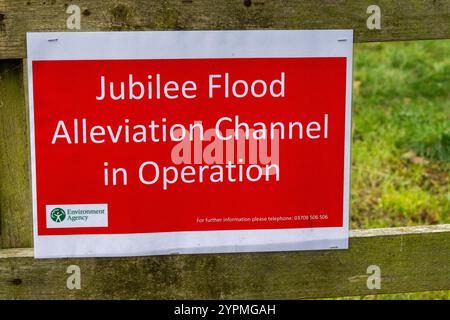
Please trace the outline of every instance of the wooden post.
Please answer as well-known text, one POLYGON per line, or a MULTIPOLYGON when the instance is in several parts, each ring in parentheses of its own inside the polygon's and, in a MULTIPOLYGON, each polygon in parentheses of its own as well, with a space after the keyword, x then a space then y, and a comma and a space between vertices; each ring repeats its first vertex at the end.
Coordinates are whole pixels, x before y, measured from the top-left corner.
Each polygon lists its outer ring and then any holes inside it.
POLYGON ((27 112, 24 96, 22 65, 21 60, 0 60, 0 248, 23 247, 32 247, 32 221, 31 198, 29 143, 27 112))
POLYGON ((448 270, 450 263, 450 225, 438 226, 361 230, 351 232, 350 250, 260 253, 181 255, 122 258, 44 259, 34 259, 32 249, 0 249, 0 299, 38 298, 53 299, 259 299, 293 299, 439 290, 450 289, 448 270), (81 273, 81 290, 69 290, 65 284, 69 276, 66 272, 70 265, 79 266, 81 273), (372 264, 380 268, 381 276, 381 286, 380 290, 368 288, 367 282, 372 264))
MULTIPOLYGON (((251 298, 304 298, 450 289, 448 270, 450 263, 450 225, 437 226, 353 231, 349 250, 339 251, 224 254, 121 258, 34 260, 32 250, 31 190, 27 109, 23 91, 26 72, 22 73, 26 55, 25 32, 38 31, 67 31, 67 1, 22 1, 0 0, 0 249, 0 278, 0 298, 251 298), (80 265, 82 276, 82 290, 68 290, 66 286, 67 267, 72 264, 80 265), (367 287, 367 268, 372 264, 379 266, 382 278, 381 289, 373 291, 367 287)), ((354 29, 356 42, 409 40, 450 38, 450 0, 376 0, 381 12, 381 29, 369 28, 367 8, 373 4, 372 0, 337 1, 295 0, 274 1, 264 0, 195 0, 191 1, 173 0, 148 1, 144 0, 121 0, 108 2, 99 0, 80 0, 75 4, 80 7, 81 17, 80 31, 137 30, 304 29, 354 29)))

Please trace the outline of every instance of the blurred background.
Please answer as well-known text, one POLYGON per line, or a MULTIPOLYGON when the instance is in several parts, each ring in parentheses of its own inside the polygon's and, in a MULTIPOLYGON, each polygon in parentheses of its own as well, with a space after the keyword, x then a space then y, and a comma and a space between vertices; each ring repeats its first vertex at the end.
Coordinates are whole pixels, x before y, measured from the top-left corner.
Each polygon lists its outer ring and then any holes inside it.
MULTIPOLYGON (((355 44, 354 59, 352 150, 351 205, 351 229, 358 229, 441 224, 450 224, 450 194, 449 190, 450 174, 450 40, 355 44)), ((450 299, 450 291, 370 296, 358 298, 369 299, 450 299)), ((450 265, 447 270, 442 270, 450 275, 450 265)))

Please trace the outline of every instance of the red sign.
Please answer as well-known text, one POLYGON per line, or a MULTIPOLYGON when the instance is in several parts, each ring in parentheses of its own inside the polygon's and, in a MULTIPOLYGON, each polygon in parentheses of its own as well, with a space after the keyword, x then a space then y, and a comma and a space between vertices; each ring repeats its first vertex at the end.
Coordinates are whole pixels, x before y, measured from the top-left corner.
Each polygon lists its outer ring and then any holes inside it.
MULTIPOLYGON (((248 251, 244 246, 256 245, 254 250, 276 250, 276 234, 270 235, 270 243, 261 242, 261 232, 252 243, 251 233, 244 237, 242 250, 236 237, 223 238, 219 243, 209 242, 207 231, 239 231, 296 230, 344 230, 347 235, 346 172, 348 147, 350 56, 305 56, 301 54, 286 56, 181 57, 117 58, 54 59, 51 52, 46 59, 31 59, 32 91, 32 111, 36 237, 48 239, 62 236, 93 235, 99 237, 106 235, 163 235, 172 246, 148 244, 142 237, 140 248, 109 250, 83 240, 67 252, 41 245, 42 256, 103 255, 123 255, 180 252, 248 251), (177 240, 170 239, 170 234, 177 235, 177 240)), ((280 243, 304 243, 307 237, 281 240, 280 243)), ((199 44, 206 38, 199 33, 199 44)), ((322 236, 313 240, 334 239, 322 236)), ((120 41, 110 34, 111 41, 120 41)), ((120 239, 116 246, 124 246, 120 239)))

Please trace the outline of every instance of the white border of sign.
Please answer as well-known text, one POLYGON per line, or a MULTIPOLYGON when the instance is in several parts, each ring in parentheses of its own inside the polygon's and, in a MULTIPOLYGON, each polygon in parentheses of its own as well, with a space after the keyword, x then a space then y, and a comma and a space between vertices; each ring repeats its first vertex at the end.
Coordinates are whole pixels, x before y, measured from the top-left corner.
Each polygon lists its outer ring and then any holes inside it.
POLYGON ((76 257, 102 257, 196 253, 209 253, 340 249, 348 249, 350 166, 352 65, 353 30, 255 30, 253 31, 154 31, 132 32, 89 32, 27 33, 28 82, 32 180, 32 193, 35 258, 76 257), (132 234, 114 234, 39 236, 37 232, 37 205, 33 89, 32 61, 41 60, 147 59, 220 58, 261 58, 264 57, 347 57, 344 171, 343 227, 335 228, 318 228, 251 230, 201 231, 132 234))

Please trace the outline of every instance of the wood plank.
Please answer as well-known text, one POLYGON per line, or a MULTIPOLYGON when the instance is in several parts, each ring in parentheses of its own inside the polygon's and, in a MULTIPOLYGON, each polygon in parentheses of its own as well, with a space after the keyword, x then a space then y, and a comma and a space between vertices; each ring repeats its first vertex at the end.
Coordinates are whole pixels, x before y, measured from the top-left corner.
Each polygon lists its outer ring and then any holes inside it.
MULTIPOLYGON (((134 30, 196 30, 247 29, 328 29, 342 28, 355 29, 355 42, 431 39, 450 38, 450 0, 380 0, 375 3, 382 9, 381 30, 368 30, 366 22, 368 17, 367 10, 368 6, 373 4, 373 0, 355 0, 351 1, 337 0, 318 1, 314 0, 197 0, 161 0, 157 1, 135 0, 104 1, 99 0, 80 0, 75 3, 81 7, 81 31, 134 30)), ((66 21, 69 16, 66 12, 67 8, 72 2, 61 0, 36 1, 0 0, 0 59, 25 57, 25 33, 31 31, 68 31, 66 21)))
POLYGON ((32 247, 32 219, 29 156, 29 145, 27 111, 24 92, 22 66, 21 61, 0 60, 0 248, 21 247, 32 247))
POLYGON ((259 298, 289 299, 422 291, 450 289, 450 224, 435 227, 401 228, 352 231, 349 250, 297 252, 183 255, 124 258, 55 259, 33 259, 32 249, 0 249, 0 299, 31 298, 57 299, 76 298, 80 299, 105 298, 141 299, 204 298, 222 299, 259 298), (69 290, 66 286, 68 265, 74 265, 81 267, 81 290, 69 290), (367 288, 367 269, 368 265, 378 265, 381 270, 381 290, 371 290, 367 288))

